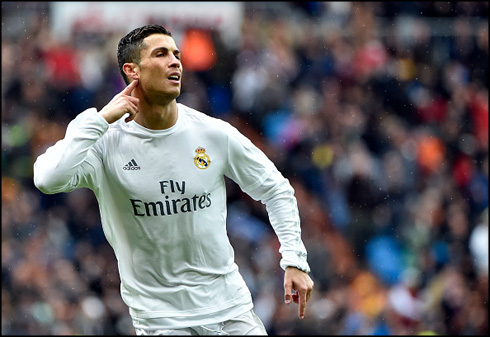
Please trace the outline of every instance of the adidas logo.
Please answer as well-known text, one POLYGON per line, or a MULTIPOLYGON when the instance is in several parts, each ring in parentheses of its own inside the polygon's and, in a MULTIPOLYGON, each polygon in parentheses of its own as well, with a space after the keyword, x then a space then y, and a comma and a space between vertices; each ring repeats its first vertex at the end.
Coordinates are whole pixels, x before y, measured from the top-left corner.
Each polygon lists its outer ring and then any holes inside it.
POLYGON ((140 170, 140 168, 134 159, 133 158, 130 162, 123 167, 123 170, 140 170))

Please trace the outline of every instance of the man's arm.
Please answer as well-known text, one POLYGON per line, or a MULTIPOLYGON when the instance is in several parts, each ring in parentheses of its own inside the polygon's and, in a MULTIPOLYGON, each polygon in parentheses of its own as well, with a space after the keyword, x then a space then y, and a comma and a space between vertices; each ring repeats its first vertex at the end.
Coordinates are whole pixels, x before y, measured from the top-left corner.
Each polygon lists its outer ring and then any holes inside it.
POLYGON ((80 180, 92 172, 96 172, 96 160, 91 160, 92 164, 83 165, 86 160, 90 150, 97 140, 101 138, 108 128, 109 124, 119 119, 126 113, 130 114, 127 121, 133 118, 138 111, 138 99, 130 96, 131 92, 137 85, 139 81, 134 81, 118 94, 98 113, 95 108, 88 109, 79 115, 69 124, 64 138, 49 148, 46 152, 39 156, 34 164, 34 184, 42 193, 51 194, 62 192, 68 192, 79 186, 80 180))
POLYGON ((258 188, 250 192, 253 198, 265 204, 271 224, 281 244, 280 253, 282 254, 281 267, 285 270, 284 281, 284 297, 286 305, 293 302, 299 305, 298 312, 299 318, 304 319, 306 304, 310 297, 313 289, 314 283, 308 274, 310 269, 306 259, 307 253, 301 238, 300 220, 296 200, 294 196, 294 190, 287 180, 281 175, 279 171, 274 171, 258 188))
POLYGON ((95 108, 90 108, 78 115, 74 120, 70 122, 66 131, 65 137, 49 148, 37 158, 34 164, 34 184, 40 191, 47 194, 51 194, 63 192, 68 192, 78 187, 84 175, 90 175, 91 171, 95 171, 96 160, 91 160, 92 164, 85 164, 89 151, 98 139, 105 133, 108 128, 107 122, 99 116, 95 108))
POLYGON ((307 260, 307 253, 301 238, 301 233, 299 213, 293 187, 289 182, 278 170, 269 158, 247 138, 232 126, 229 130, 228 153, 228 168, 225 174, 238 184, 242 190, 255 200, 262 202, 266 207, 270 222, 280 242, 280 252, 282 256, 280 263, 281 268, 285 271, 285 301, 289 304, 292 297, 294 303, 299 303, 299 317, 304 318, 305 306, 313 288, 313 282, 307 274, 310 270, 307 260), (292 290, 297 291, 294 296, 292 290))

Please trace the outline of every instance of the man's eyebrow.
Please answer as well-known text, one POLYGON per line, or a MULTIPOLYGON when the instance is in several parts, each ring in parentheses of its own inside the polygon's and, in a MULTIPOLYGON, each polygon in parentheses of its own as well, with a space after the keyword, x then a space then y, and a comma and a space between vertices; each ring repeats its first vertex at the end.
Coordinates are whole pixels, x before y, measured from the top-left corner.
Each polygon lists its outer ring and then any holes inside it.
MULTIPOLYGON (((169 50, 169 48, 165 47, 157 47, 152 50, 152 53, 154 53, 158 51, 163 51, 168 52, 169 50)), ((175 53, 180 54, 181 54, 180 50, 179 49, 175 49, 173 52, 175 55, 175 53)))

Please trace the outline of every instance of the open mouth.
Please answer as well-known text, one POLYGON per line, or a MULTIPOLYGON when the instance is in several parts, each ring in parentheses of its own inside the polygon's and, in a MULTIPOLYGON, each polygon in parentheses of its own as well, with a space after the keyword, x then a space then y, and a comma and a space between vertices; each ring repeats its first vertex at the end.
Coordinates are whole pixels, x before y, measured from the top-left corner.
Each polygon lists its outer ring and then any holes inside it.
POLYGON ((173 74, 169 76, 168 79, 172 81, 175 81, 179 82, 180 80, 180 75, 176 74, 173 74))

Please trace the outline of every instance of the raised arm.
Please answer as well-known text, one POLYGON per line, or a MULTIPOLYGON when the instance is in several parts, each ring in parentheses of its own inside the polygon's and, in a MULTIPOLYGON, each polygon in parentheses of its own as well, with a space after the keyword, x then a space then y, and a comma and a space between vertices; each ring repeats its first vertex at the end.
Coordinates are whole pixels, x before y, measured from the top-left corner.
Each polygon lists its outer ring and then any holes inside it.
POLYGON ((110 124, 122 117, 126 113, 130 113, 126 120, 131 120, 138 111, 138 99, 129 95, 138 84, 138 81, 133 81, 119 93, 99 112, 93 107, 81 113, 69 124, 64 138, 46 150, 46 152, 39 156, 34 164, 34 184, 42 193, 51 194, 70 191, 80 186, 89 187, 82 184, 86 180, 98 169, 101 162, 95 153, 90 151, 95 143, 104 135, 110 124))

